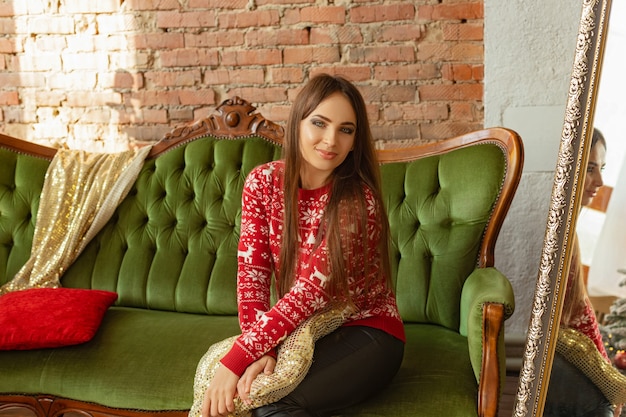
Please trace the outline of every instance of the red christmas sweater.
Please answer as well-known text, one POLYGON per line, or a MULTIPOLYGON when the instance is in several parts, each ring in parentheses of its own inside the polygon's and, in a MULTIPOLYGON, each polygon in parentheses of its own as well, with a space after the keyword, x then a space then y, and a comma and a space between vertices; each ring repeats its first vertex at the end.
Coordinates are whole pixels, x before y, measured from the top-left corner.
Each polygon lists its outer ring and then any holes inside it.
MULTIPOLYGON (((221 360, 224 365, 240 377, 247 367, 264 355, 273 351, 299 324, 329 303, 330 298, 325 288, 330 272, 327 258, 328 254, 326 241, 322 237, 321 244, 316 245, 316 238, 321 226, 323 214, 330 195, 330 185, 312 190, 299 190, 299 248, 294 248, 299 254, 295 281, 290 291, 273 306, 270 305, 270 284, 272 273, 280 262, 279 257, 282 238, 284 204, 283 185, 284 161, 274 161, 255 168, 246 179, 243 189, 241 231, 238 252, 237 298, 240 327, 242 332, 231 349, 221 360)), ((358 309, 344 325, 361 325, 380 329, 405 342, 404 329, 393 292, 384 285, 386 277, 380 276, 369 288, 365 297, 363 280, 349 279, 350 292, 358 309)), ((380 235, 380 226, 376 219, 378 208, 370 190, 364 186, 369 216, 367 224, 369 240, 366 255, 372 260, 379 259, 377 245, 380 235)), ((379 276, 379 268, 375 267, 368 272, 379 276)))

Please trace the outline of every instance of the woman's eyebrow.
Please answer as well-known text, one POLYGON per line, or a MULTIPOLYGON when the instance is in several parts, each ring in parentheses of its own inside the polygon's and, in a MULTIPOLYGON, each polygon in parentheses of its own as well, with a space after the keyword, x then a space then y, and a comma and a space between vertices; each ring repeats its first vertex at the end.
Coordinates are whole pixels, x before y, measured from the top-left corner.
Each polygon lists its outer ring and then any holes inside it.
MULTIPOLYGON (((328 122, 332 122, 332 120, 327 117, 320 114, 314 114, 313 117, 317 117, 323 119, 323 120, 328 122)), ((355 123, 350 121, 346 121, 346 122, 341 123, 341 125, 349 125, 355 127, 356 127, 356 125, 355 123)))

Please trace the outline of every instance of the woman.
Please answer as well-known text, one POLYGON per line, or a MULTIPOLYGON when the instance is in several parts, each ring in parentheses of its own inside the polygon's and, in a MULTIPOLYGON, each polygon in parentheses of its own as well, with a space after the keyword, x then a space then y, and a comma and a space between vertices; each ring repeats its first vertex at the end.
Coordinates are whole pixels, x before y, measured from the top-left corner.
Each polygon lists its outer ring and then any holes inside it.
MULTIPOLYGON (((614 408, 595 384, 565 358, 557 352, 554 357, 544 412, 545 417, 554 416, 581 417, 604 416, 609 417, 614 415, 614 408)), ((602 339, 595 313, 587 294, 580 257, 580 250, 575 238, 560 324, 561 326, 575 329, 592 340, 600 354, 605 360, 609 361, 602 339)), ((581 206, 588 206, 596 195, 599 188, 603 185, 602 174, 605 165, 606 147, 606 142, 599 129, 594 129, 591 144, 581 201, 581 206)))
POLYGON ((357 89, 343 78, 322 75, 312 79, 297 96, 288 119, 283 159, 259 166, 250 173, 244 184, 238 274, 238 304, 241 335, 223 359, 204 397, 202 412, 204 417, 223 416, 234 410, 233 398, 237 395, 246 403, 253 379, 262 372, 272 373, 275 363, 275 349, 301 322, 326 307, 333 305, 350 306, 353 312, 344 325, 316 343, 313 363, 303 382, 291 393, 278 402, 255 409, 254 417, 305 416, 323 416, 366 399, 389 383, 399 368, 404 350, 404 330, 391 286, 388 253, 389 229, 382 201, 379 174, 364 101, 357 89), (276 277, 276 290, 279 298, 274 306, 270 306, 270 283, 272 272, 276 277))

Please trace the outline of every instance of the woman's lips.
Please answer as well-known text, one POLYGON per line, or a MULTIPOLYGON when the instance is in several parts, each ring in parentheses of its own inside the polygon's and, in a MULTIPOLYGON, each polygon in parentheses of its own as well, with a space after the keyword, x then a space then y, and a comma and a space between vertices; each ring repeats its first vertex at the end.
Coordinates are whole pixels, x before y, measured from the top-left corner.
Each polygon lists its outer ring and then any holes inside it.
POLYGON ((320 156, 321 157, 324 159, 329 160, 333 159, 337 154, 333 152, 326 151, 321 149, 316 149, 316 150, 320 156))

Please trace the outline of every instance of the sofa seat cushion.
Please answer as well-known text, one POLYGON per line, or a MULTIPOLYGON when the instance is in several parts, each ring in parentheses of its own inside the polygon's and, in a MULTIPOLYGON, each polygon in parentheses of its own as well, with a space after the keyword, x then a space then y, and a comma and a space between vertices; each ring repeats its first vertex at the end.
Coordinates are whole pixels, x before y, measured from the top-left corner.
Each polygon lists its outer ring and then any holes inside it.
POLYGON ((405 323, 407 340, 403 362, 398 373, 390 385, 384 391, 365 402, 345 410, 339 415, 366 417, 382 416, 419 415, 432 416, 436 415, 469 417, 477 415, 477 383, 472 371, 466 338, 458 333, 440 326, 427 324, 405 323))
POLYGON ((41 393, 101 404, 112 407, 148 410, 184 410, 190 408, 193 400, 193 381, 197 365, 210 345, 240 332, 236 316, 213 316, 119 307, 111 307, 106 313, 99 330, 91 341, 80 345, 60 348, 23 351, 0 351, 0 393, 37 394, 41 393))

